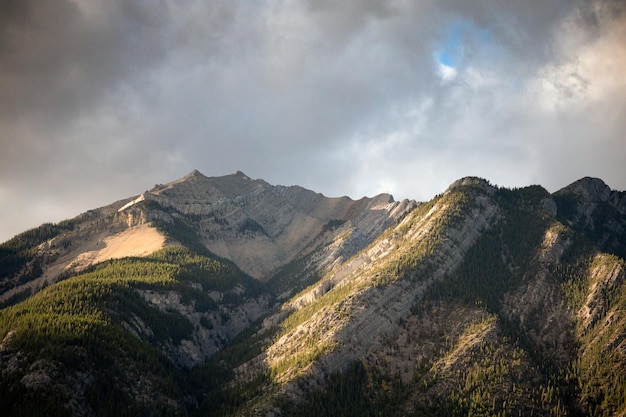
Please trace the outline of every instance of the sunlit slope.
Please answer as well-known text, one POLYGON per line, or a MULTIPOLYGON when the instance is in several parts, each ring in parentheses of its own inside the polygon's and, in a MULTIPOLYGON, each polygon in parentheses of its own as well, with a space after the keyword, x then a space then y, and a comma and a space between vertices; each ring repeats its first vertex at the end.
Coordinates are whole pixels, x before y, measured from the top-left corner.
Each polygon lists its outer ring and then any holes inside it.
MULTIPOLYGON (((461 179, 427 203, 394 202, 384 195, 369 200, 329 199, 298 187, 275 187, 239 173, 211 179, 196 173, 93 213, 56 225, 44 225, 3 246, 4 275, 27 282, 54 262, 45 248, 52 242, 67 241, 71 250, 79 249, 81 232, 114 230, 121 248, 124 235, 142 227, 161 236, 166 247, 145 256, 103 260, 87 247, 81 252, 92 261, 69 269, 37 292, 7 299, 0 313, 0 395, 9 415, 86 415, 311 416, 579 416, 624 415, 626 411, 626 265, 620 251, 624 241, 624 193, 610 190, 600 180, 583 179, 551 195, 539 185, 510 190, 473 177, 461 179), (297 238, 297 229, 305 234, 279 264, 270 256, 262 280, 243 272, 255 270, 254 259, 243 255, 264 242, 275 249, 283 237, 297 238), (227 240, 230 250, 217 255, 208 250, 227 240), (290 203, 279 211, 270 208, 290 203), (313 216, 317 220, 295 221, 313 216)), ((113 241, 103 239, 110 250, 113 241)))
POLYGON ((138 211, 121 213, 117 212, 124 201, 120 201, 98 209, 91 210, 72 219, 55 224, 46 224, 20 234, 0 245, 0 303, 7 305, 27 297, 61 278, 71 275, 102 261, 132 256, 146 256, 163 248, 168 244, 166 235, 153 225, 152 221, 158 218, 147 213, 138 211))
POLYGON ((414 205, 408 200, 397 202, 388 194, 354 200, 347 197, 330 198, 298 186, 274 186, 262 180, 252 179, 241 172, 219 177, 207 177, 195 171, 181 179, 164 185, 157 185, 120 209, 120 214, 146 208, 153 212, 163 213, 158 217, 166 220, 175 219, 185 223, 199 238, 201 243, 212 252, 237 264, 239 268, 260 281, 267 281, 279 270, 291 262, 308 254, 318 246, 327 244, 328 230, 340 225, 347 224, 357 230, 363 240, 368 243, 384 230, 386 226, 414 205))
MULTIPOLYGON (((298 186, 274 186, 262 180, 251 179, 241 172, 219 177, 207 177, 194 170, 189 175, 166 184, 157 185, 144 193, 82 214, 72 219, 55 224, 46 224, 23 233, 0 245, 0 303, 9 304, 26 297, 62 277, 68 276, 103 260, 134 256, 144 256, 171 244, 198 245, 225 259, 233 261, 241 270, 261 281, 267 281, 294 262, 309 257, 311 270, 316 271, 354 254, 366 246, 392 223, 415 206, 415 202, 405 200, 397 202, 388 194, 354 200, 347 197, 330 198, 298 186), (332 241, 336 244, 316 259, 311 258, 313 253, 329 246, 332 241), (340 228, 347 238, 338 240, 336 231, 340 228), (185 233, 172 235, 171 230, 185 228, 185 233)), ((292 290, 290 282, 286 282, 286 293, 292 290)))
POLYGON ((241 388, 228 391, 235 406, 223 415, 266 415, 281 409, 286 415, 592 415, 625 412, 626 396, 624 383, 626 330, 622 312, 625 300, 623 259, 602 253, 595 243, 556 220, 557 205, 545 188, 534 186, 516 190, 498 189, 479 179, 466 179, 451 186, 444 194, 415 209, 363 251, 288 302, 257 330, 248 360, 242 361, 224 351, 221 358, 228 358, 235 370, 230 383, 241 388))

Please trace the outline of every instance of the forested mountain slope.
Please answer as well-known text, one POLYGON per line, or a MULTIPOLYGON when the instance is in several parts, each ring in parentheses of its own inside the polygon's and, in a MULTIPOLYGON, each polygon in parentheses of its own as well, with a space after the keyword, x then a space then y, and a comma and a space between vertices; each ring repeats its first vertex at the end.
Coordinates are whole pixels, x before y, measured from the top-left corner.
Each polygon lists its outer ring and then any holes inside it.
POLYGON ((348 198, 331 199, 298 187, 273 186, 238 173, 209 179, 196 171, 184 178, 57 225, 44 225, 0 245, 3 290, 5 306, 0 311, 0 398, 9 415, 121 415, 310 416, 626 415, 625 193, 611 190, 601 180, 585 178, 551 195, 539 185, 514 190, 496 187, 479 178, 463 178, 427 203, 396 202, 388 195, 355 201, 348 198), (99 248, 98 256, 79 255, 93 251, 94 234, 108 250, 121 234, 131 235, 139 228, 152 231, 153 250, 128 257, 99 248), (61 271, 44 285, 41 278, 52 270, 61 271))

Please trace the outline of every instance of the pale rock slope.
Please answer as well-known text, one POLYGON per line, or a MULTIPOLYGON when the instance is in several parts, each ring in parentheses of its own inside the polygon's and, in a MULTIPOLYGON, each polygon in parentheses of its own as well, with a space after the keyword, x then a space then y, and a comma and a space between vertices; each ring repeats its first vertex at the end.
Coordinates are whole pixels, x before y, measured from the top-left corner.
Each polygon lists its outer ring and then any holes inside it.
POLYGON ((349 257, 368 244, 389 225, 415 206, 415 202, 406 200, 395 203, 391 195, 385 194, 354 201, 348 197, 329 198, 298 186, 273 186, 262 180, 251 179, 240 171, 222 177, 207 177, 195 170, 186 176, 164 185, 158 185, 140 195, 116 202, 110 205, 89 211, 71 220, 72 227, 40 245, 36 256, 25 269, 23 276, 37 265, 43 272, 29 281, 16 276, 13 287, 0 295, 0 303, 26 290, 32 292, 55 282, 62 276, 81 271, 97 262, 131 256, 146 256, 162 248, 167 244, 176 244, 175 239, 168 239, 157 225, 177 223, 192 231, 207 249, 220 257, 233 261, 239 268, 254 278, 265 281, 290 262, 307 256, 334 241, 334 246, 308 263, 313 269, 330 267, 339 260, 349 257))
POLYGON ((139 205, 144 204, 154 213, 157 206, 162 212, 162 217, 171 217, 183 222, 197 233, 203 245, 218 256, 233 261, 238 267, 251 276, 262 281, 268 280, 281 268, 294 260, 308 255, 320 245, 335 237, 330 233, 340 226, 349 229, 353 238, 344 244, 355 246, 350 254, 367 244, 391 223, 413 207, 416 203, 406 200, 396 203, 390 194, 382 194, 372 198, 364 198, 355 201, 347 197, 329 198, 298 186, 273 186, 262 180, 253 180, 238 170, 235 174, 218 177, 207 177, 196 170, 179 180, 163 185, 157 185, 120 209, 120 213, 129 213, 139 205))
MULTIPOLYGON (((408 416, 437 415, 626 415, 626 260, 626 193, 612 190, 600 180, 587 177, 553 194, 538 185, 513 190, 492 186, 488 181, 474 177, 461 178, 429 202, 395 201, 387 194, 356 200, 346 197, 330 198, 297 186, 274 186, 239 172, 221 177, 207 177, 197 171, 137 196, 86 213, 59 226, 57 234, 31 244, 36 256, 15 276, 8 275, 1 290, 16 282, 33 288, 105 260, 125 256, 145 256, 167 245, 177 245, 155 256, 155 261, 167 259, 181 267, 176 283, 132 285, 111 294, 109 326, 137 346, 160 350, 167 380, 151 374, 143 360, 111 361, 118 368, 101 372, 90 359, 64 370, 46 355, 48 349, 21 347, 15 341, 32 331, 25 319, 35 303, 43 307, 40 318, 68 305, 46 296, 72 282, 72 278, 26 300, 4 310, 8 319, 0 346, 0 372, 16 384, 3 391, 25 403, 42 386, 53 389, 45 398, 66 398, 83 407, 73 415, 92 415, 90 400, 113 385, 124 395, 120 411, 133 404, 163 414, 245 416, 334 415, 346 414, 408 416), (178 373, 175 367, 192 370, 178 373)), ((64 338, 55 345, 45 338, 53 353, 68 348, 64 338)), ((116 266, 155 262, 135 259, 111 264, 116 266)), ((78 296, 77 307, 90 299, 78 296)), ((78 276, 76 281, 87 282, 90 276, 78 276)))
POLYGON ((69 221, 72 225, 67 230, 39 245, 33 259, 15 279, 16 283, 13 287, 0 295, 0 302, 6 301, 16 294, 26 291, 35 292, 45 286, 54 283, 61 277, 83 270, 92 265, 106 260, 134 256, 146 256, 164 247, 166 243, 166 236, 151 225, 151 220, 143 213, 139 214, 131 212, 120 213, 118 209, 129 201, 123 200, 107 206, 86 212, 69 221), (27 281, 20 277, 28 274, 35 266, 41 269, 41 274, 27 281))

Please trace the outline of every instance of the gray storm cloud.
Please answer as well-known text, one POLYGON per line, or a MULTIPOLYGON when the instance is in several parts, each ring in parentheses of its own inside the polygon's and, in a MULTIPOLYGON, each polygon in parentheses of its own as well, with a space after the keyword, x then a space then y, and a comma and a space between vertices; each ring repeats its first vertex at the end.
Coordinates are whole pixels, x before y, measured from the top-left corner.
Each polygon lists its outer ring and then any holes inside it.
POLYGON ((613 188, 626 189, 626 141, 623 137, 626 109, 626 25, 624 1, 540 1, 520 2, 440 0, 378 2, 369 0, 323 1, 94 1, 80 0, 30 1, 5 0, 0 12, 0 215, 0 241, 45 221, 57 221, 177 178, 196 168, 208 175, 223 175, 238 169, 276 184, 298 184, 329 195, 363 196, 387 191, 399 198, 429 199, 459 177, 477 174, 501 185, 518 186, 539 183, 553 191, 585 175, 601 177, 613 188))

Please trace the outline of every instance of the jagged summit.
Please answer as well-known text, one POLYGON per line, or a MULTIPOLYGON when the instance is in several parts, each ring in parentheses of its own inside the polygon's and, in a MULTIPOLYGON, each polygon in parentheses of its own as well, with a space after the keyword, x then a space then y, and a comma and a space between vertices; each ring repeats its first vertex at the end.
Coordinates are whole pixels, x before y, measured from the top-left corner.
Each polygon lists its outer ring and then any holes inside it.
POLYGON ((468 176, 457 180, 452 183, 446 190, 446 192, 449 192, 463 186, 474 186, 482 188, 487 191, 491 191, 495 190, 494 186, 487 180, 483 178, 474 176, 468 176))
POLYGON ((608 190, 603 181, 586 177, 552 195, 538 185, 514 189, 496 188, 480 177, 461 178, 429 202, 394 201, 389 194, 355 200, 346 197, 330 198, 298 186, 273 185, 240 172, 210 178, 195 170, 184 177, 56 225, 49 224, 27 232, 0 248, 0 359, 0 401, 5 415, 90 415, 134 413, 143 415, 252 416, 386 415, 392 417, 450 415, 626 415, 626 289, 626 192, 608 190))
POLYGON ((247 181, 252 179, 241 171, 238 170, 228 175, 210 177, 203 174, 197 169, 195 169, 188 174, 178 179, 172 181, 164 185, 157 185, 153 191, 158 191, 182 183, 216 183, 228 181, 240 181, 242 180, 247 181))
MULTIPOLYGON (((208 177, 202 173, 197 169, 195 169, 181 179, 183 180, 187 179, 200 178, 204 179, 206 178, 210 178, 212 177, 208 177)), ((232 174, 228 175, 224 175, 223 177, 229 177, 231 176, 240 178, 246 180, 250 179, 250 177, 240 170, 235 170, 232 174)))
POLYGON ((199 170, 195 169, 193 171, 186 176, 184 177, 187 178, 192 178, 196 177, 201 178, 206 178, 199 170))
POLYGON ((553 193, 553 197, 558 206, 558 217, 561 221, 598 242, 604 251, 624 257, 626 253, 626 192, 613 190, 600 178, 585 177, 553 193))
POLYGON ((246 174, 239 170, 236 170, 232 175, 240 178, 245 180, 249 180, 251 178, 246 175, 246 174))
POLYGON ((607 201, 611 194, 612 190, 604 181, 598 178, 589 177, 585 177, 555 192, 555 195, 564 195, 571 194, 576 195, 590 201, 607 201))
POLYGON ((350 239, 351 252, 369 242, 392 221, 412 207, 414 203, 409 201, 395 202, 388 193, 371 198, 365 197, 356 201, 347 197, 329 198, 300 186, 276 186, 259 179, 252 179, 241 171, 219 177, 207 177, 195 170, 186 176, 165 185, 156 187, 120 208, 118 212, 123 212, 145 201, 153 203, 150 213, 143 215, 147 219, 170 219, 182 222, 196 232, 203 245, 220 257, 231 260, 247 273, 260 280, 265 280, 286 264, 310 251, 313 242, 331 238, 324 233, 332 226, 345 225, 346 230, 355 233, 350 239))
POLYGON ((168 183, 167 184, 167 185, 188 181, 206 180, 208 177, 203 174, 202 174, 199 170, 195 169, 186 175, 181 178, 175 180, 168 183))

